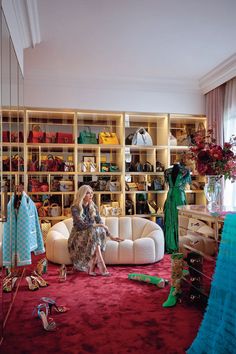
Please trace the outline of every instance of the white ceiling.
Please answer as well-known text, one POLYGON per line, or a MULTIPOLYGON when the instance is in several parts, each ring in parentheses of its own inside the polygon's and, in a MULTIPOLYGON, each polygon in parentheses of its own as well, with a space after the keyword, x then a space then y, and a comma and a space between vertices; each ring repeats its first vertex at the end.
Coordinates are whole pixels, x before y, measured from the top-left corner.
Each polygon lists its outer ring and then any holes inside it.
POLYGON ((125 80, 132 81, 145 80, 151 82, 160 81, 167 82, 171 81, 193 83, 199 86, 199 80, 230 57, 235 56, 236 52, 236 0, 37 0, 40 30, 41 34, 41 43, 34 48, 25 49, 25 66, 24 70, 26 79, 39 76, 57 80, 72 80, 77 81, 94 80, 125 80))

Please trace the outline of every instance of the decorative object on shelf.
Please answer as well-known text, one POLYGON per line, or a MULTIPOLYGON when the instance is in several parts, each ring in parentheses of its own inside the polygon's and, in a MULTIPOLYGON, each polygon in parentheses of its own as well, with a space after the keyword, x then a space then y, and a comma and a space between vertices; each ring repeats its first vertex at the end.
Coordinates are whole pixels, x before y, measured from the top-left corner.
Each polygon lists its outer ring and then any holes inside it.
POLYGON ((116 133, 108 132, 109 131, 104 131, 99 133, 99 144, 119 144, 119 141, 117 136, 116 133))
POLYGON ((97 142, 96 133, 93 133, 90 128, 91 127, 86 127, 86 129, 80 132, 78 139, 78 144, 97 144, 97 142))
POLYGON ((236 138, 233 134, 229 142, 225 142, 222 147, 216 144, 216 142, 213 136, 213 132, 210 128, 205 134, 205 130, 200 130, 195 133, 192 138, 193 142, 189 150, 186 154, 188 159, 194 160, 196 164, 196 168, 199 174, 207 177, 207 182, 205 185, 204 190, 208 203, 208 210, 213 211, 218 208, 218 201, 220 196, 221 188, 219 181, 224 175, 225 180, 228 179, 235 183, 236 177, 236 155, 233 148, 236 146, 236 138))
POLYGON ((152 138, 150 134, 147 132, 145 128, 141 127, 135 132, 132 141, 132 145, 139 145, 152 146, 153 144, 152 138))

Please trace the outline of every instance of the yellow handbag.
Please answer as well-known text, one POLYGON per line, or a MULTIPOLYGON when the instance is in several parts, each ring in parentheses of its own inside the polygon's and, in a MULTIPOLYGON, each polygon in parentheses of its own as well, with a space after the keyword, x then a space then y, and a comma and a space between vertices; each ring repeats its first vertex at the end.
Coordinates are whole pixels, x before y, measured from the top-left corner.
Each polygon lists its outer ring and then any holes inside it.
POLYGON ((104 131, 99 133, 99 144, 119 144, 119 141, 116 134, 117 133, 107 132, 104 131))

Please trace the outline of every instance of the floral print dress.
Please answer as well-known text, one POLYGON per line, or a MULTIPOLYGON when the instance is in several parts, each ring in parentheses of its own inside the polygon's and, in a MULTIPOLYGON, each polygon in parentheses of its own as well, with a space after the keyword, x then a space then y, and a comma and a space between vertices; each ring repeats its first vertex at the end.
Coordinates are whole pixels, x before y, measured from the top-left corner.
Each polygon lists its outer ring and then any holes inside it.
POLYGON ((106 230, 102 227, 98 227, 94 228, 93 225, 94 223, 103 224, 102 220, 96 207, 96 216, 92 218, 89 212, 89 206, 83 207, 83 213, 81 217, 79 213, 79 209, 75 206, 72 206, 71 210, 73 219, 73 227, 70 235, 68 241, 68 248, 71 259, 75 269, 82 271, 88 271, 90 261, 94 255, 97 245, 99 245, 103 253, 105 251, 106 243, 106 236, 108 236, 106 230))

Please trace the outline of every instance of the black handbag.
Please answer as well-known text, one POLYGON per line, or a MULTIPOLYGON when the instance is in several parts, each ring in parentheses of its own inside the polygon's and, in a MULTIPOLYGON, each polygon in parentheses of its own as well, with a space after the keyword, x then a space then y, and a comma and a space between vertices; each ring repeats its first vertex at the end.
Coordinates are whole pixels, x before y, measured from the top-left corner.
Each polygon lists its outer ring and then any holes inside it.
POLYGON ((143 171, 146 172, 153 172, 153 166, 150 162, 146 161, 143 165, 143 171))
POLYGON ((126 199, 125 204, 126 215, 133 215, 134 213, 134 204, 132 200, 128 199, 126 199))

